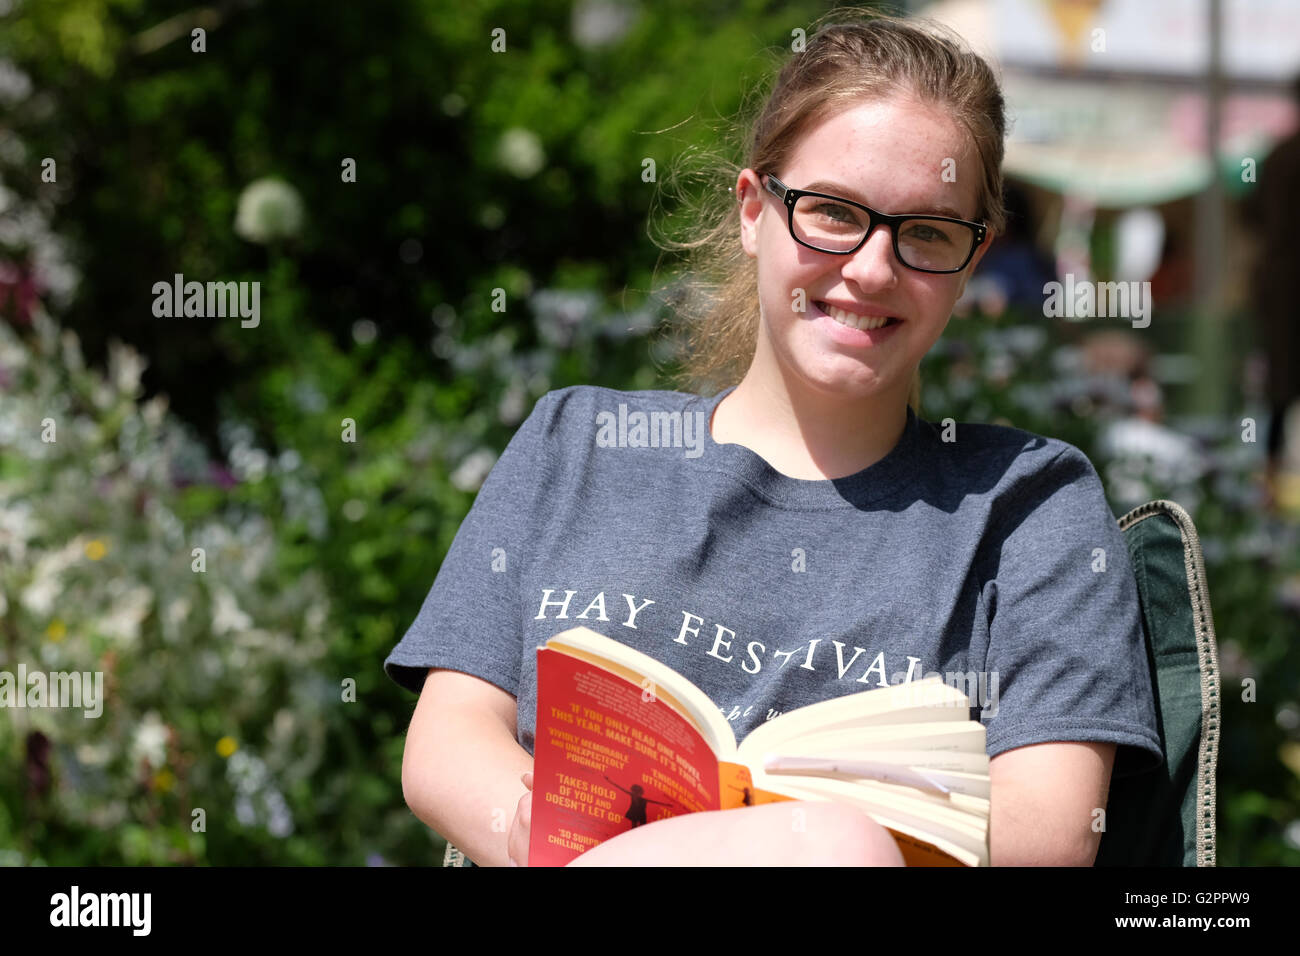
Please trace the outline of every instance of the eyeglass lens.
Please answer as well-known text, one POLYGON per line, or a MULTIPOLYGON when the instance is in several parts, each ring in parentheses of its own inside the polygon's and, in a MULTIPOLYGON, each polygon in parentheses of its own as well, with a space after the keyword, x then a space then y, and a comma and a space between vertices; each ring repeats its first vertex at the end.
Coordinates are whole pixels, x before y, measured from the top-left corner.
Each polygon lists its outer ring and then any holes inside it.
MULTIPOLYGON (((904 263, 915 268, 931 270, 951 270, 960 267, 967 258, 975 241, 975 232, 970 226, 943 220, 916 217, 897 224, 897 250, 904 263)), ((792 220, 796 238, 827 252, 844 252, 856 247, 867 231, 869 215, 863 210, 817 196, 801 196, 795 203, 792 220)))

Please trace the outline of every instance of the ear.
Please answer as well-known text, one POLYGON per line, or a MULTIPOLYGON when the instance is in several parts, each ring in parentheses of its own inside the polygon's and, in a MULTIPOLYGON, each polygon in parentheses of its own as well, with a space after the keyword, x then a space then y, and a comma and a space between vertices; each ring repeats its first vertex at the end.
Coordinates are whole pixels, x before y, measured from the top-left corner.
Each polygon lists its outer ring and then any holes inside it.
POLYGON ((987 229, 984 240, 977 248, 971 260, 961 274, 956 298, 960 299, 963 294, 969 279, 975 271, 978 264, 988 250, 996 235, 992 229, 987 229))
POLYGON ((758 231, 765 205, 763 198, 763 187, 757 174, 751 169, 747 168, 739 174, 734 190, 740 209, 740 224, 742 245, 746 254, 753 258, 757 258, 758 246, 758 231))

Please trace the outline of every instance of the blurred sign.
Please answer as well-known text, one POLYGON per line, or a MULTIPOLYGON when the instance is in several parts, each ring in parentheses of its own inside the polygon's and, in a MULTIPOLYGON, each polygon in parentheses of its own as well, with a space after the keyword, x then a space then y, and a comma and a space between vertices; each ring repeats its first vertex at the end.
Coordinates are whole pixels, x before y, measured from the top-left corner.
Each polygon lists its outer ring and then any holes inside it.
MULTIPOLYGON (((1205 145, 1207 124, 1204 73, 1209 58, 1206 25, 1210 0, 943 0, 920 13, 948 25, 1000 72, 1010 122, 1004 172, 1054 191, 1071 193, 1098 206, 1119 207, 1165 202, 1203 190, 1213 176, 1205 145)), ((1224 67, 1227 77, 1288 83, 1300 70, 1300 0, 1223 0, 1222 13, 1225 24, 1224 67)), ((1296 127, 1300 113, 1287 92, 1227 92, 1220 116, 1220 172, 1231 192, 1246 189, 1242 161, 1260 162, 1274 143, 1296 127)))
MULTIPOLYGON (((1008 69, 1002 80, 1011 124, 1004 171, 1056 191, 1069 190, 1103 207, 1164 202, 1199 191, 1210 180, 1210 164, 1204 150, 1206 100, 1201 93, 1164 85, 1110 81, 1101 88, 1096 81, 1032 78, 1008 69)), ((1297 109, 1287 98, 1274 94, 1231 94, 1223 103, 1220 140, 1221 174, 1232 192, 1245 188, 1242 160, 1262 161, 1272 144, 1296 126, 1297 109)))
MULTIPOLYGON (((1204 74, 1209 56, 1208 20, 1210 0, 989 0, 990 24, 1003 66, 1054 67, 1085 70, 1152 73, 1194 77, 1204 74)), ((1300 3, 1295 0, 1223 0, 1223 70, 1228 77, 1287 81, 1300 71, 1300 3)))

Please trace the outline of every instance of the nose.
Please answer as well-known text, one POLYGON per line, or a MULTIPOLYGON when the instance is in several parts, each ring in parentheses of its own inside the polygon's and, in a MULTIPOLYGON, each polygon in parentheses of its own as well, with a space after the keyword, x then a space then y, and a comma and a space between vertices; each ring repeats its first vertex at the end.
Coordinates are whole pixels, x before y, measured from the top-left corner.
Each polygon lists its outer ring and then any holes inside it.
POLYGON ((903 268, 894 255, 892 235, 888 226, 878 222, 872 228, 863 245, 852 255, 839 257, 844 261, 842 272, 845 278, 851 279, 865 291, 883 289, 895 285, 897 281, 897 270, 903 268))

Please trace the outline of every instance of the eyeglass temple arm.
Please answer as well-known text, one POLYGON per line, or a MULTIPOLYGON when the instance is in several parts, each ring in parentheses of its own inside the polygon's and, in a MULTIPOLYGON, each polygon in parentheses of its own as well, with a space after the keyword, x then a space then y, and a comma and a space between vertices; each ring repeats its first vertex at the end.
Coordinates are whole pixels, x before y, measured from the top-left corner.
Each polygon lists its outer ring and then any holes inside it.
POLYGON ((765 188, 784 202, 789 188, 780 183, 772 174, 762 174, 765 188))

